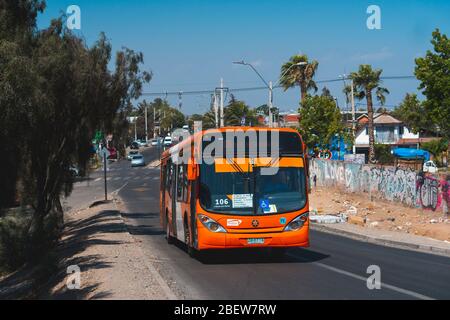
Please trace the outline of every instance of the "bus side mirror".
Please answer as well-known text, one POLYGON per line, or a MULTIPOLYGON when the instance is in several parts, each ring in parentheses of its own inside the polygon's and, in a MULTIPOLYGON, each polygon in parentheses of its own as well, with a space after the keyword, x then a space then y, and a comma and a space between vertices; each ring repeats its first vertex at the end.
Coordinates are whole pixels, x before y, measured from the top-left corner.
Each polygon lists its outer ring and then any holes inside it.
POLYGON ((188 166, 187 173, 187 177, 189 181, 193 181, 197 179, 198 177, 198 165, 191 164, 189 165, 188 166))

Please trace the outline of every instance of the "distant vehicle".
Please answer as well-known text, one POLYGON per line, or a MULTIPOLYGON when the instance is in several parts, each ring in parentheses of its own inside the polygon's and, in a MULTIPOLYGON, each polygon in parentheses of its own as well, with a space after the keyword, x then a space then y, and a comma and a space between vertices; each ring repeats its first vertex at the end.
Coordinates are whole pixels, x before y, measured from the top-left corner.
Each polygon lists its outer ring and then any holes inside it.
POLYGON ((159 139, 152 139, 151 142, 151 146, 158 146, 159 144, 159 139))
POLYGON ((147 141, 142 139, 141 140, 137 140, 137 143, 142 147, 147 147, 148 145, 147 141))
POLYGON ((164 146, 171 146, 173 142, 171 137, 169 136, 168 136, 164 138, 164 146))
POLYGON ((436 164, 432 161, 426 161, 423 167, 423 171, 427 173, 436 173, 438 172, 438 168, 436 164))
POLYGON ((134 156, 139 155, 139 151, 133 150, 132 150, 128 153, 127 160, 131 161, 133 157, 134 156))
POLYGON ((184 125, 182 128, 182 129, 187 130, 189 130, 189 125, 184 125))
POLYGON ((130 149, 135 150, 139 150, 140 146, 140 144, 135 141, 131 143, 130 148, 130 149))
POLYGON ((133 156, 131 160, 131 166, 134 167, 145 166, 145 162, 144 157, 140 154, 133 156))
POLYGON ((108 160, 117 160, 118 158, 118 154, 116 149, 114 148, 108 148, 108 150, 110 154, 108 158, 108 160))

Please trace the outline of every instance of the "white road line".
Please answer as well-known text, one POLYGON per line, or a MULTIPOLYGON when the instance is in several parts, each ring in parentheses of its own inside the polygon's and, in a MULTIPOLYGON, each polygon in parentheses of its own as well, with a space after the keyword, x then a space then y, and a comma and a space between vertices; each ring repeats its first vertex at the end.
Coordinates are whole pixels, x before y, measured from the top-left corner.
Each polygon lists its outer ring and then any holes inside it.
MULTIPOLYGON (((413 291, 408 290, 391 285, 382 282, 382 288, 386 288, 412 297, 417 299, 424 300, 434 300, 436 299, 421 294, 413 291)), ((367 282, 367 278, 350 272, 321 263, 317 262, 313 262, 313 264, 325 269, 357 279, 362 281, 367 282)), ((290 257, 307 261, 300 257, 292 254, 288 254, 290 257)))
POLYGON ((103 179, 100 177, 98 179, 97 177, 94 181, 95 182, 97 182, 103 179))

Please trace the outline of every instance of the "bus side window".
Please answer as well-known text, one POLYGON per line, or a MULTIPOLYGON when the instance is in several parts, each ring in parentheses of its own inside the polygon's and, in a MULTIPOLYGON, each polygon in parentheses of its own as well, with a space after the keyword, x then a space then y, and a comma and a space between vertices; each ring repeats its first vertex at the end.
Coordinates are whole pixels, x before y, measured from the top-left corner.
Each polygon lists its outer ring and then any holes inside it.
POLYGON ((178 165, 177 168, 177 200, 179 201, 183 201, 183 187, 184 183, 183 179, 184 175, 184 166, 182 165, 178 165))
POLYGON ((172 196, 172 192, 173 174, 173 166, 171 162, 169 162, 167 166, 168 168, 168 173, 167 178, 168 180, 166 185, 168 189, 169 195, 172 196))
POLYGON ((187 168, 187 164, 184 164, 183 167, 184 168, 183 175, 183 201, 186 203, 188 203, 188 185, 187 168))

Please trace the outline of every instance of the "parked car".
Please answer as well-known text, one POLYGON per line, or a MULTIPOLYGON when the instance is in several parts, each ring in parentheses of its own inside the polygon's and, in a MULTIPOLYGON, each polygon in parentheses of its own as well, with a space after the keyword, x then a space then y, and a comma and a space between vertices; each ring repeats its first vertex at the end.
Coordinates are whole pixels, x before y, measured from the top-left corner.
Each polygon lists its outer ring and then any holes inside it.
POLYGON ((129 151, 129 152, 127 156, 127 160, 131 161, 133 157, 134 156, 139 155, 139 151, 133 150, 129 151))
POLYGON ((145 162, 144 157, 140 154, 133 156, 131 162, 131 166, 134 167, 145 166, 145 162))
POLYGON ((169 136, 168 136, 164 138, 164 141, 163 145, 166 146, 171 146, 173 142, 171 137, 169 136))
POLYGON ((426 161, 423 167, 423 171, 429 173, 436 173, 438 172, 438 168, 436 164, 432 161, 426 161))

